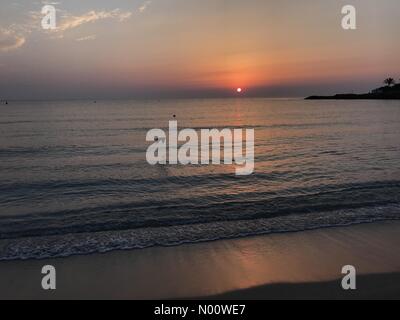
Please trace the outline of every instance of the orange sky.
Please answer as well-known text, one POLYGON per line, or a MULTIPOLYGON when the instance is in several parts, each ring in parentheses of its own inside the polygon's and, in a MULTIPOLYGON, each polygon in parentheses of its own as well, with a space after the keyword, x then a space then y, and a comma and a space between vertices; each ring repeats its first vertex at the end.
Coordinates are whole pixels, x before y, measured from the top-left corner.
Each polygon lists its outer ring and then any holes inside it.
POLYGON ((366 90, 379 85, 381 80, 388 75, 400 77, 398 30, 400 26, 398 15, 400 4, 397 0, 352 0, 357 9, 358 30, 346 31, 341 28, 341 8, 348 2, 335 0, 330 1, 310 0, 297 1, 289 0, 274 1, 258 0, 213 0, 93 1, 72 1, 57 3, 59 30, 54 32, 40 30, 40 5, 24 0, 20 6, 0 3, 0 70, 7 80, 0 80, 1 90, 10 96, 21 95, 21 86, 26 96, 39 97, 49 93, 61 97, 82 97, 100 94, 112 97, 158 93, 201 92, 206 96, 213 91, 246 88, 248 93, 255 88, 268 90, 274 87, 282 95, 304 94, 350 89, 366 90))

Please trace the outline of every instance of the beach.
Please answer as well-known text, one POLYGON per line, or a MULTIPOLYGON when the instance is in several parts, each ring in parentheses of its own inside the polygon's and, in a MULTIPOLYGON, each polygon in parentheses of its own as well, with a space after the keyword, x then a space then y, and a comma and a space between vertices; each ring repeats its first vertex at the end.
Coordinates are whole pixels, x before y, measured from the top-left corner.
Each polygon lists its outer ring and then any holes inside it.
POLYGON ((169 247, 157 247, 138 250, 116 251, 104 254, 98 254, 52 259, 0 262, 0 299, 189 299, 201 297, 208 299, 277 299, 282 298, 295 299, 400 298, 400 256, 397 251, 400 240, 400 222, 387 221, 383 222, 342 227, 321 229, 310 231, 276 234, 169 247), (41 270, 44 265, 54 265, 57 271, 57 290, 49 292, 41 289, 41 270), (358 278, 358 289, 354 291, 345 291, 341 289, 342 269, 346 264, 356 267, 358 278))
MULTIPOLYGON (((400 2, 367 0, 346 4, 341 1, 227 1, 223 0, 183 1, 69 1, 3 1, 0 5, 0 111, 0 300, 138 300, 137 314, 148 299, 156 317, 196 314, 189 307, 163 308, 166 301, 210 300, 339 299, 400 299, 400 75, 398 30, 400 2), (155 309, 153 301, 164 301, 155 309)), ((198 313, 201 315, 239 314, 234 306, 198 313)), ((241 308, 240 316, 251 315, 241 308)))

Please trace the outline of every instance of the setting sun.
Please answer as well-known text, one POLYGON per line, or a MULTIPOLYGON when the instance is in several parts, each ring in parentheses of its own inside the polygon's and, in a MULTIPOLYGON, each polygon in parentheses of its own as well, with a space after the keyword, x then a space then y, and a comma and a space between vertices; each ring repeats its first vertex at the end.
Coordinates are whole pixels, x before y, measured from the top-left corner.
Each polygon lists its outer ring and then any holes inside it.
POLYGON ((237 90, 237 93, 242 93, 242 88, 237 88, 236 92, 237 90))

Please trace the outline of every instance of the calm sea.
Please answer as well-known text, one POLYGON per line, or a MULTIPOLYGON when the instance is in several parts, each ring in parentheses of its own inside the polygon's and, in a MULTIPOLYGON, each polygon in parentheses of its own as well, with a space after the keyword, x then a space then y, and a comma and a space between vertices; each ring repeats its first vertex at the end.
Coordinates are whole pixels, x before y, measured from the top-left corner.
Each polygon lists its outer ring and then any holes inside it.
POLYGON ((33 259, 158 246, 167 246, 268 233, 295 231, 400 218, 400 101, 319 101, 248 99, 216 99, 212 100, 114 101, 15 102, 0 106, 0 260, 33 259), (233 166, 150 166, 146 161, 146 150, 149 145, 145 140, 147 130, 154 128, 166 128, 175 113, 180 128, 255 128, 255 174, 243 177, 235 176, 233 166))

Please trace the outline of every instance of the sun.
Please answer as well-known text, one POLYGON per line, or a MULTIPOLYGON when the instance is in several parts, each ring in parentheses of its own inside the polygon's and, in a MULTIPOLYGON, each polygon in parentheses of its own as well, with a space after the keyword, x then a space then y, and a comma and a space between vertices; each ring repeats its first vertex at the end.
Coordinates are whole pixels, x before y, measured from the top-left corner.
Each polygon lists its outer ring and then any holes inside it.
POLYGON ((238 88, 236 89, 237 93, 242 93, 243 89, 242 91, 242 88, 238 88))

